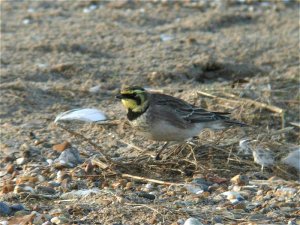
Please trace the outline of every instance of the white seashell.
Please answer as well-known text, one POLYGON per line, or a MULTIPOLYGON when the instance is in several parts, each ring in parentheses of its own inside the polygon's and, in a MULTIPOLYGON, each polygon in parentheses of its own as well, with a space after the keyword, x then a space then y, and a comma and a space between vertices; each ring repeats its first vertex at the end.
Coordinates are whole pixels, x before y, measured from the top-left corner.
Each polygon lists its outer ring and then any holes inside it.
POLYGON ((105 120, 107 119, 104 113, 97 109, 90 108, 86 108, 84 109, 75 109, 67 111, 62 113, 57 116, 54 122, 66 120, 76 120, 88 122, 93 122, 105 120))

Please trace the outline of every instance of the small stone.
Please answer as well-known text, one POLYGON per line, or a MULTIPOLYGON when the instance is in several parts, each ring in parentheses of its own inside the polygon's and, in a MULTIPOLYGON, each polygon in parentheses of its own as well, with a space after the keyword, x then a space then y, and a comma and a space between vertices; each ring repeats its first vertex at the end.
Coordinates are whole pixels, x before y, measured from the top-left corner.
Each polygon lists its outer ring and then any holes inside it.
POLYGON ((121 182, 117 181, 113 183, 112 182, 111 186, 113 189, 117 189, 121 187, 122 187, 121 182))
POLYGON ((15 204, 10 207, 13 213, 17 212, 18 211, 25 210, 24 206, 21 204, 15 204))
POLYGON ((10 174, 12 174, 14 171, 14 165, 12 164, 8 164, 6 167, 6 172, 10 174))
POLYGON ((184 225, 204 225, 197 219, 192 217, 188 219, 184 222, 184 225))
MULTIPOLYGON (((60 185, 60 183, 58 182, 52 181, 50 181, 48 182, 49 186, 54 187, 59 187, 60 185)), ((60 172, 60 171, 59 170, 59 172, 60 172)))
POLYGON ((234 209, 240 209, 244 210, 246 208, 246 204, 243 202, 238 202, 238 203, 234 205, 234 209))
POLYGON ((57 173, 57 177, 56 178, 58 182, 61 182, 66 179, 68 182, 72 180, 72 177, 68 174, 64 172, 60 171, 57 173))
POLYGON ((7 216, 11 213, 11 209, 8 204, 4 203, 5 202, 0 202, 0 216, 7 216))
POLYGON ((288 225, 296 225, 300 224, 300 219, 291 219, 288 221, 288 225))
POLYGON ((196 184, 187 184, 183 186, 188 190, 186 191, 188 191, 193 194, 202 194, 204 191, 200 185, 196 184))
POLYGON ((132 188, 133 187, 133 183, 131 182, 127 182, 127 183, 125 187, 126 190, 128 190, 132 188))
POLYGON ((182 225, 183 225, 185 221, 184 219, 178 219, 176 223, 174 224, 179 225, 177 224, 182 225))
POLYGON ((30 146, 26 143, 25 143, 21 145, 20 148, 21 151, 30 151, 30 146))
POLYGON ((38 180, 39 179, 35 176, 28 176, 24 175, 26 176, 19 176, 16 180, 16 184, 20 184, 31 183, 36 183, 38 180))
POLYGON ((27 160, 23 157, 16 159, 16 163, 17 165, 21 165, 24 164, 27 160))
POLYGON ((57 217, 53 217, 51 220, 51 222, 58 225, 61 224, 66 224, 70 221, 66 218, 67 217, 61 216, 57 217))
POLYGON ((63 151, 71 146, 69 142, 65 141, 64 142, 59 144, 53 145, 52 149, 56 151, 62 152, 63 151))
POLYGON ((46 162, 49 163, 47 164, 51 166, 53 164, 53 160, 51 159, 47 159, 46 162))
POLYGON ((64 212, 65 211, 60 208, 54 208, 52 209, 48 212, 48 213, 50 216, 55 217, 61 216, 64 212))
POLYGON ((232 183, 240 186, 248 185, 249 184, 249 180, 248 176, 244 175, 238 175, 234 176, 231 180, 232 183))
POLYGON ((45 221, 47 222, 42 223, 42 225, 51 225, 53 224, 49 221, 45 221))
POLYGON ((237 204, 239 202, 244 200, 243 196, 240 193, 231 191, 226 191, 228 192, 224 192, 220 194, 226 196, 229 201, 233 204, 237 204))
POLYGON ((221 216, 215 216, 213 217, 211 222, 213 223, 211 224, 222 224, 223 220, 221 216))
POLYGON ((40 175, 37 176, 39 182, 44 182, 46 180, 44 176, 40 175))
POLYGON ((89 90, 89 92, 93 94, 97 94, 100 90, 100 85, 98 85, 91 87, 89 90))
POLYGON ((215 183, 208 181, 202 178, 196 178, 194 179, 193 179, 192 183, 194 183, 200 186, 204 191, 208 191, 208 188, 213 185, 215 184, 215 183))
POLYGON ((78 150, 75 148, 71 147, 63 151, 57 160, 54 161, 58 162, 62 167, 72 168, 76 166, 82 162, 82 158, 81 160, 78 150))
POLYGON ((154 187, 152 183, 147 183, 144 188, 143 190, 147 192, 152 191, 154 187))
POLYGON ((16 185, 14 189, 14 193, 35 193, 34 189, 32 187, 22 184, 18 185, 16 185))
POLYGON ((14 190, 14 186, 13 182, 9 181, 6 181, 4 180, 2 188, 2 191, 0 192, 1 194, 5 194, 13 191, 14 190))
POLYGON ((154 200, 155 199, 155 195, 150 194, 142 191, 143 192, 139 192, 136 194, 140 197, 142 197, 150 200, 154 200))

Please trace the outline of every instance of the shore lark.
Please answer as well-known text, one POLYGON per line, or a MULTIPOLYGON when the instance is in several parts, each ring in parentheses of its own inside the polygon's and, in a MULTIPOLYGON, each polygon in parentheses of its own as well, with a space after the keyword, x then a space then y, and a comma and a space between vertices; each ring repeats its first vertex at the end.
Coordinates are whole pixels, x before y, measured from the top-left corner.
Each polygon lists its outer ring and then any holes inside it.
MULTIPOLYGON (((136 86, 123 88, 115 98, 121 99, 122 103, 127 110, 127 117, 131 125, 142 135, 148 139, 157 141, 176 142, 183 142, 190 138, 198 135, 203 129, 208 128, 216 130, 225 128, 231 125, 237 125, 244 126, 245 124, 237 121, 231 120, 226 112, 211 112, 188 103, 178 98, 163 94, 157 93, 152 93, 147 91, 143 88, 136 86)), ((167 145, 165 145, 158 154, 156 158, 159 159, 159 155, 167 145)))

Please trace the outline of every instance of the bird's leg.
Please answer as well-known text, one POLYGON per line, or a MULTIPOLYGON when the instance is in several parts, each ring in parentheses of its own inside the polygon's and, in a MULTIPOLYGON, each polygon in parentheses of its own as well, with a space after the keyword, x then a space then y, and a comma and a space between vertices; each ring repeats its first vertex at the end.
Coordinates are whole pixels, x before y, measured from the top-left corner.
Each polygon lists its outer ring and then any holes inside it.
POLYGON ((264 167, 264 165, 262 165, 261 168, 261 173, 263 173, 264 167))
POLYGON ((160 155, 163 151, 169 144, 169 142, 165 142, 165 143, 162 147, 157 154, 155 158, 156 160, 160 160, 160 158, 161 160, 160 155))

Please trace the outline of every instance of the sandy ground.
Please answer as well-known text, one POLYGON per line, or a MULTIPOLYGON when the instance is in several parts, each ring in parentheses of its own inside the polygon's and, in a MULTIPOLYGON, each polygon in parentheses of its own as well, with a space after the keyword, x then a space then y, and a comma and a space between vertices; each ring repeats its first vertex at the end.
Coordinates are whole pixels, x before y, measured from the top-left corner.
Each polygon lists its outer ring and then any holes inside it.
MULTIPOLYGON (((234 161, 229 166, 227 158, 230 151, 237 152, 238 140, 246 135, 255 139, 265 134, 275 132, 285 127, 293 127, 287 132, 283 132, 276 136, 269 135, 262 139, 265 144, 272 147, 278 158, 283 157, 292 149, 299 144, 299 127, 290 124, 299 122, 299 2, 292 1, 272 3, 261 3, 253 1, 242 4, 235 1, 185 1, 174 3, 163 2, 117 1, 113 2, 93 1, 64 1, 60 2, 42 1, 1 1, 1 82, 0 90, 1 148, 0 153, 1 169, 5 170, 8 163, 5 159, 7 155, 18 154, 22 145, 26 144, 33 148, 37 158, 30 161, 38 164, 42 160, 57 157, 52 145, 68 140, 82 152, 88 148, 94 155, 97 150, 53 124, 55 117, 61 112, 76 108, 94 107, 103 111, 112 119, 124 121, 126 112, 114 97, 121 86, 128 85, 138 85, 158 90, 181 98, 211 110, 232 112, 233 117, 255 126, 244 131, 236 127, 226 134, 205 132, 195 143, 202 145, 221 143, 227 153, 217 151, 202 146, 198 152, 204 152, 197 163, 205 168, 218 168, 210 171, 215 175, 228 179, 237 174, 250 174, 260 170, 260 166, 251 163, 247 164, 234 161), (276 107, 275 110, 250 103, 242 99, 250 99, 276 107), (205 97, 197 94, 197 90, 223 97, 222 99, 205 97), (89 89, 96 86, 101 87, 94 93, 89 89), (282 109, 284 113, 284 120, 278 110, 282 109), (36 139, 44 141, 37 145, 36 139), (225 101, 232 98, 237 101, 225 101), (220 170, 226 167, 226 171, 220 170)), ((140 152, 131 149, 123 142, 135 144, 142 149, 150 145, 155 150, 159 145, 136 136, 126 123, 115 126, 104 127, 92 124, 81 124, 75 130, 99 145, 111 157, 122 157, 140 156, 140 152)), ((142 221, 147 224, 153 212, 145 207, 130 209, 123 204, 124 212, 114 205, 110 205, 97 216, 98 207, 84 211, 72 217, 75 221, 89 214, 89 223, 100 222, 108 224, 137 224, 142 221)), ((154 179, 181 182, 196 174, 206 175, 207 171, 201 167, 178 164, 175 169, 186 171, 182 174, 165 169, 165 174, 159 173, 159 168, 147 167, 129 165, 128 171, 138 176, 148 176, 154 179)), ((295 180, 298 175, 295 171, 287 169, 283 172, 269 169, 263 180, 273 176, 280 176, 287 180, 295 180)), ((152 223, 170 224, 180 218, 187 218, 187 212, 157 217, 152 223)), ((30 208, 46 205, 59 204, 54 201, 30 202, 24 199, 20 201, 30 208)))

